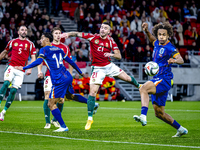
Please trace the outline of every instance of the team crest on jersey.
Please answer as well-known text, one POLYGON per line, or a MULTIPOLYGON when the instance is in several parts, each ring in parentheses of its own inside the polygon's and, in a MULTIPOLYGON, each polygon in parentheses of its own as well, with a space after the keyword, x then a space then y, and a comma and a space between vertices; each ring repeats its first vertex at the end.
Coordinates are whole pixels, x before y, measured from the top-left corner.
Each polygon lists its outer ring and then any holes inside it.
POLYGON ((25 48, 29 47, 27 46, 29 45, 25 44, 25 48))
POLYGON ((163 54, 165 49, 163 48, 162 47, 159 51, 159 56, 162 57, 162 53, 163 54))
POLYGON ((14 43, 14 46, 18 46, 18 43, 14 43))
POLYGON ((95 41, 95 44, 98 44, 99 42, 99 40, 97 38, 95 41))
POLYGON ((108 43, 106 43, 106 47, 108 47, 108 43))

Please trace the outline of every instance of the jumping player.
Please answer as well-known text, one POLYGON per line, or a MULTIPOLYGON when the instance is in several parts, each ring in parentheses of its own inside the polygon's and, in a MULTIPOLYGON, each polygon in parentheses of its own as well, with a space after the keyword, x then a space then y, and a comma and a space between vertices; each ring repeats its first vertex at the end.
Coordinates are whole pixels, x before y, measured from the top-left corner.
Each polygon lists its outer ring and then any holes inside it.
POLYGON ((94 34, 78 32, 71 32, 62 34, 62 37, 77 36, 86 39, 90 42, 90 46, 92 59, 92 74, 90 80, 90 90, 87 105, 88 103, 88 118, 87 123, 85 127, 85 130, 90 130, 91 126, 93 122, 93 113, 95 102, 95 98, 99 88, 102 83, 103 79, 104 81, 105 76, 113 76, 130 83, 134 85, 135 87, 139 88, 140 84, 135 80, 135 78, 128 75, 121 69, 113 63, 111 62, 111 58, 109 57, 113 57, 117 59, 121 59, 121 56, 120 51, 117 45, 114 41, 112 37, 109 36, 111 27, 110 27, 109 23, 105 22, 101 24, 100 33, 101 34, 94 34), (113 51, 114 53, 110 52, 113 51))

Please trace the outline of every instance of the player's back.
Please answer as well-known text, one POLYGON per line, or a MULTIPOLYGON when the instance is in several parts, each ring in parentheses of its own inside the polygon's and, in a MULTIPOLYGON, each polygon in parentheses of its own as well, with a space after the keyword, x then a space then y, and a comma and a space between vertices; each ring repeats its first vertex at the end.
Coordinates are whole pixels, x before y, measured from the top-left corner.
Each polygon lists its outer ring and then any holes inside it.
POLYGON ((65 54, 62 49, 59 48, 54 46, 46 46, 42 48, 40 52, 40 55, 44 55, 44 60, 50 72, 51 79, 53 84, 56 83, 62 82, 60 81, 59 81, 63 76, 64 78, 66 74, 64 73, 68 72, 63 64, 63 58, 65 55, 65 54))

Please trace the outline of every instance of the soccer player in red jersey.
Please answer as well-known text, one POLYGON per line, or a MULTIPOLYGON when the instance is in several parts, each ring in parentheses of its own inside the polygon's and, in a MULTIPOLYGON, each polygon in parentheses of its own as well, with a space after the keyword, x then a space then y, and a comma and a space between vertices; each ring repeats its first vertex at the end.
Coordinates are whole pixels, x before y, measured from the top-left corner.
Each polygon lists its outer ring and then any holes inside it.
POLYGON ((87 123, 85 127, 85 130, 90 130, 91 126, 93 122, 93 110, 95 103, 95 98, 99 88, 106 75, 109 76, 113 76, 125 81, 126 81, 132 84, 138 88, 140 87, 140 84, 132 77, 128 75, 121 69, 113 63, 111 61, 110 57, 114 57, 116 59, 121 59, 121 56, 120 51, 117 45, 113 39, 113 38, 109 36, 111 27, 110 27, 109 23, 105 22, 101 24, 100 33, 101 34, 94 34, 78 32, 71 32, 62 34, 62 37, 77 36, 86 39, 90 42, 90 48, 92 59, 92 74, 90 80, 90 91, 87 104, 88 104, 88 118, 87 123), (110 52, 113 51, 114 53, 110 52))
MULTIPOLYGON (((12 53, 9 63, 4 73, 4 83, 0 90, 0 104, 6 92, 9 85, 12 83, 12 87, 10 89, 10 93, 8 97, 4 108, 0 114, 0 120, 3 121, 4 121, 4 116, 7 110, 10 106, 13 101, 18 88, 21 88, 24 76, 24 71, 21 71, 14 68, 16 66, 26 66, 28 61, 28 58, 31 54, 31 62, 35 61, 35 57, 36 51, 34 44, 26 38, 27 34, 27 30, 26 26, 20 26, 19 31, 18 30, 19 37, 10 41, 9 42, 6 47, 4 51, 0 54, 0 60, 1 60, 11 51, 12 53)), ((29 69, 28 71, 27 69, 26 75, 30 75, 31 73, 31 69, 29 69)))

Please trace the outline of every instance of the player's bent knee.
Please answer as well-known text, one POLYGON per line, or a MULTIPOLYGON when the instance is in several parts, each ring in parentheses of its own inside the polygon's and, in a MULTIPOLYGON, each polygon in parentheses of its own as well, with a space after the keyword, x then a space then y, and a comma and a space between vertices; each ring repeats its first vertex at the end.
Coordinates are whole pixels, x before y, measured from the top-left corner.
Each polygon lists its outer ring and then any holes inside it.
POLYGON ((158 118, 163 118, 163 112, 161 111, 155 111, 155 116, 158 118))

